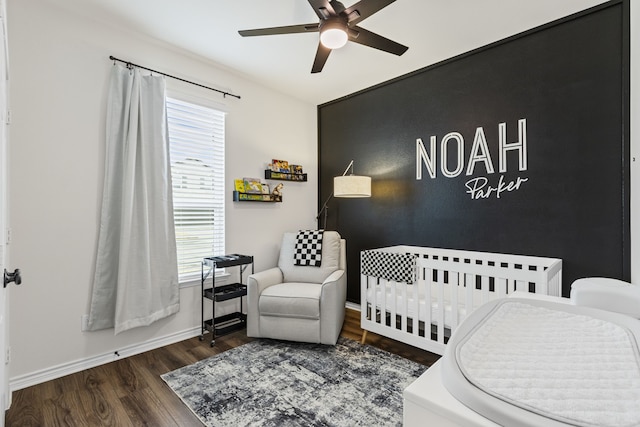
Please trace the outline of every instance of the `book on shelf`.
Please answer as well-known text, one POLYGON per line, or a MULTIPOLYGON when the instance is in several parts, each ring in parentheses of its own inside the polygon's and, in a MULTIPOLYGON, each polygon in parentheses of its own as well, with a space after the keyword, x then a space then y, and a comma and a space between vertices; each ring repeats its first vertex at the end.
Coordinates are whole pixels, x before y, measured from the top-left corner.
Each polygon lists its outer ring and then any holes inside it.
POLYGON ((303 172, 303 167, 300 165, 290 165, 289 169, 291 174, 302 174, 303 172))
POLYGON ((289 171, 289 165, 288 161, 284 160, 272 159, 271 168, 271 170, 275 172, 279 172, 288 173, 289 171))
POLYGON ((255 178, 250 178, 244 177, 246 178, 243 178, 245 190, 244 191, 245 193, 249 193, 262 194, 262 184, 259 179, 255 178))
POLYGON ((262 200, 266 201, 270 201, 271 199, 270 192, 270 188, 269 184, 265 183, 262 183, 262 200))
POLYGON ((234 182, 234 187, 235 191, 237 191, 243 193, 245 192, 245 188, 244 181, 243 179, 235 179, 234 182))

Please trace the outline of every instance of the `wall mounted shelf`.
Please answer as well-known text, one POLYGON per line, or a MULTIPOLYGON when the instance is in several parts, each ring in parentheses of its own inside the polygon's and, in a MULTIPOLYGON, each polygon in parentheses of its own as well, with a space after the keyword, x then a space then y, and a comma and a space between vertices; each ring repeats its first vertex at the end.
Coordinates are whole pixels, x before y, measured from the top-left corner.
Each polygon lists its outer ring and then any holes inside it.
POLYGON ((267 169, 265 172, 265 179, 278 180, 288 181, 307 182, 307 173, 296 174, 272 171, 267 169))
POLYGON ((282 196, 279 196, 271 194, 244 193, 236 191, 233 191, 233 201, 237 201, 242 202, 246 201, 259 202, 282 202, 282 196))

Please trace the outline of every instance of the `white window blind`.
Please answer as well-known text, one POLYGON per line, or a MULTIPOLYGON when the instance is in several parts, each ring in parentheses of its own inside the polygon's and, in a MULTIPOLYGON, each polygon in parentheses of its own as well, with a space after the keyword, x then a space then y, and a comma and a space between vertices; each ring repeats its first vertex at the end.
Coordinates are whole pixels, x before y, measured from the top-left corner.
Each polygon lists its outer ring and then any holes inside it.
POLYGON ((211 256, 224 254, 225 249, 224 202, 224 156, 225 134, 225 113, 206 106, 167 97, 167 114, 173 188, 174 217, 176 234, 179 276, 181 283, 200 278, 202 258, 211 256))

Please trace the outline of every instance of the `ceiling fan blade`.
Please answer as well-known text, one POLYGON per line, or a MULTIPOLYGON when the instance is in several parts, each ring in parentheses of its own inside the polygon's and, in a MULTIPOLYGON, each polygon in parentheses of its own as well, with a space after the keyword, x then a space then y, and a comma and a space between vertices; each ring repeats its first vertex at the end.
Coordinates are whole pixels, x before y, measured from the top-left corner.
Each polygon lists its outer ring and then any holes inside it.
POLYGON ((336 15, 339 15, 346 10, 344 6, 340 1, 336 0, 330 0, 330 3, 334 11, 335 16, 336 15))
POLYGON ((259 29, 243 30, 238 31, 239 34, 244 37, 253 36, 276 35, 283 34, 301 33, 310 32, 319 32, 319 23, 313 23, 309 24, 287 26, 266 28, 259 29))
POLYGON ((349 20, 349 25, 355 25, 361 21, 372 15, 395 1, 396 0, 361 0, 344 11, 349 20))
POLYGON ((317 73, 321 72, 331 52, 331 49, 327 48, 319 42, 317 51, 312 68, 311 73, 317 73))
POLYGON ((308 0, 309 3, 318 17, 322 20, 326 20, 330 17, 337 15, 334 9, 329 0, 308 0))
POLYGON ((400 44, 377 34, 369 31, 357 26, 350 28, 349 35, 349 40, 353 42, 391 53, 400 56, 408 50, 408 47, 400 44))

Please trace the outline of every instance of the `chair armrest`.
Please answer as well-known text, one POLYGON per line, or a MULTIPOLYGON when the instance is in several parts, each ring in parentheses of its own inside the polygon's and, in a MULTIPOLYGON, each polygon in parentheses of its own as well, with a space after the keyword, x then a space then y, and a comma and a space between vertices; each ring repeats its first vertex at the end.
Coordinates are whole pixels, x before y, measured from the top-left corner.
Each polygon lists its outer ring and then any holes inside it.
POLYGON ((345 272, 344 270, 336 270, 327 277, 322 284, 322 286, 329 285, 335 282, 336 282, 344 276, 345 272))
POLYGON ((248 293, 251 287, 257 292, 257 295, 261 294, 266 288, 273 285, 278 284, 283 282, 283 274, 279 267, 274 267, 251 275, 247 278, 248 293))
POLYGON ((283 274, 279 267, 275 267, 270 269, 248 276, 247 281, 247 335, 251 337, 259 337, 259 310, 258 306, 260 294, 267 288, 283 282, 283 274))
POLYGON ((342 328, 345 314, 346 294, 346 274, 345 270, 337 270, 326 278, 322 285, 322 289, 320 305, 321 311, 321 342, 327 344, 335 344, 342 328))

